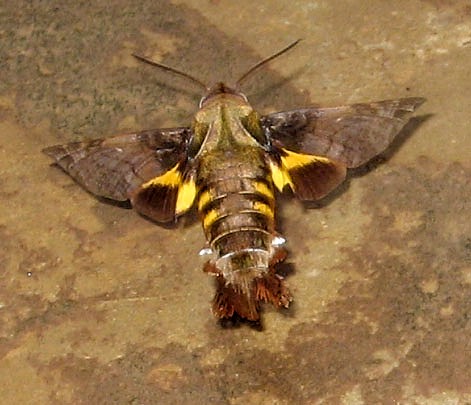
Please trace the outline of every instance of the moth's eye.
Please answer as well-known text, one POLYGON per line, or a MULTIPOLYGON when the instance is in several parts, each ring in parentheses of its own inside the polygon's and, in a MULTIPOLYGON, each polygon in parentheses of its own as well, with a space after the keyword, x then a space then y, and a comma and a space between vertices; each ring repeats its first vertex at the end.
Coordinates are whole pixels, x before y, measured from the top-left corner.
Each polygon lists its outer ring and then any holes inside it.
POLYGON ((248 114, 248 115, 241 118, 241 122, 244 127, 250 134, 254 138, 262 145, 266 144, 266 138, 262 128, 260 124, 260 118, 257 112, 253 111, 248 114))

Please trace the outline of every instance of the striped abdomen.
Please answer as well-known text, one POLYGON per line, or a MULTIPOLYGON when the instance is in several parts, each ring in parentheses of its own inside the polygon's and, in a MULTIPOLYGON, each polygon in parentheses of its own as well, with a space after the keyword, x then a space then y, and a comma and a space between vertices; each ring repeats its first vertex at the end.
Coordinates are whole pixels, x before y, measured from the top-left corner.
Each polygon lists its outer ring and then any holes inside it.
POLYGON ((283 239, 276 236, 274 225, 274 186, 267 163, 260 148, 247 148, 242 152, 226 151, 212 152, 201 158, 197 182, 198 196, 198 208, 209 245, 215 257, 206 264, 205 269, 217 276, 217 290, 213 305, 213 311, 219 318, 231 318, 235 313, 246 319, 259 320, 259 303, 263 301, 272 303, 277 307, 287 307, 290 300, 289 292, 283 283, 283 279, 275 272, 274 265, 285 258, 285 250, 278 245, 283 239))
POLYGON ((217 269, 229 283, 234 282, 235 272, 243 271, 256 277, 268 269, 273 253, 272 243, 274 235, 274 211, 275 205, 273 184, 269 175, 269 170, 262 156, 257 151, 247 156, 234 156, 234 159, 217 159, 217 156, 211 156, 203 161, 212 170, 201 170, 202 175, 199 179, 198 209, 201 216, 204 230, 209 244, 216 257, 214 263, 217 269))
POLYGON ((268 166, 261 148, 244 148, 244 151, 212 151, 201 157, 197 181, 198 197, 198 210, 202 219, 204 231, 214 258, 206 263, 205 269, 217 276, 217 290, 213 305, 213 311, 219 318, 231 318, 235 313, 248 320, 259 320, 259 302, 271 302, 277 307, 288 307, 290 296, 281 276, 276 273, 274 265, 285 258, 285 250, 278 245, 283 239, 276 236, 274 225, 274 186, 268 166))

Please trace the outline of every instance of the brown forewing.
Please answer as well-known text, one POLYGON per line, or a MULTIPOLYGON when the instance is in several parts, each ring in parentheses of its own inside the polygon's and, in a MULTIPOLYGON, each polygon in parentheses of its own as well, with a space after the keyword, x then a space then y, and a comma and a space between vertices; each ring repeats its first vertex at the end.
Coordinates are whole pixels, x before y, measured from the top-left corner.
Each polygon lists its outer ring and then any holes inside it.
POLYGON ((378 154, 385 150, 407 122, 412 113, 424 102, 425 98, 404 98, 395 100, 390 100, 329 108, 307 108, 275 113, 264 116, 261 120, 262 126, 274 145, 279 147, 283 147, 296 152, 324 156, 341 163, 350 168, 360 166, 378 154))
POLYGON ((132 192, 144 183, 168 170, 185 157, 186 142, 191 134, 189 128, 174 128, 172 129, 163 129, 149 130, 85 142, 74 142, 62 145, 57 145, 46 148, 42 151, 54 159, 57 164, 88 191, 98 196, 120 201, 124 201, 130 198, 132 192))

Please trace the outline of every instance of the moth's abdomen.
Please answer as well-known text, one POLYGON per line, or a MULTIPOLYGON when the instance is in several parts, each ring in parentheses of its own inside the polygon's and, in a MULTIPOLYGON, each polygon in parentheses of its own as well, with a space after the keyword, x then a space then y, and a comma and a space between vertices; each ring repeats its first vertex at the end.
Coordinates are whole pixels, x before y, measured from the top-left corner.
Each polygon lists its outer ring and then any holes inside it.
POLYGON ((290 297, 281 277, 276 274, 273 265, 284 259, 285 251, 278 245, 283 239, 276 236, 274 214, 275 207, 274 186, 268 169, 262 161, 244 159, 233 164, 226 161, 224 167, 209 171, 208 176, 200 178, 201 182, 198 186, 198 207, 209 246, 215 257, 206 264, 205 269, 217 276, 217 291, 213 308, 214 313, 221 318, 227 318, 236 313, 249 320, 259 320, 259 302, 268 301, 279 307, 288 305, 290 297))
POLYGON ((275 204, 273 190, 273 185, 267 177, 255 177, 227 178, 214 179, 214 180, 201 189, 198 198, 198 209, 202 218, 203 226, 209 244, 219 258, 245 250, 262 250, 269 253, 274 231, 274 212, 275 204))

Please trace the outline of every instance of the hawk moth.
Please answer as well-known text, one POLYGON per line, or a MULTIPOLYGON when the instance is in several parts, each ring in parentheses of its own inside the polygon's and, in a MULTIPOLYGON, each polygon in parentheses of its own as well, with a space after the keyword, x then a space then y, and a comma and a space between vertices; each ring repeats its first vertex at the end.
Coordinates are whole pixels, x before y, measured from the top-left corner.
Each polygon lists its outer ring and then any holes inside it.
POLYGON ((202 99, 191 125, 177 128, 148 130, 84 142, 76 142, 44 148, 44 152, 84 188, 95 195, 119 201, 129 200, 138 212, 157 222, 173 221, 196 204, 208 245, 199 253, 210 257, 204 266, 206 272, 215 276, 217 288, 212 311, 219 318, 239 317, 251 321, 258 321, 261 302, 270 302, 276 307, 288 307, 291 297, 282 276, 277 273, 276 264, 286 259, 285 239, 275 231, 275 192, 290 188, 299 199, 307 201, 317 200, 325 196, 343 182, 348 169, 361 166, 385 150, 408 121, 411 115, 425 100, 421 98, 406 98, 328 108, 302 108, 262 115, 255 111, 239 88, 242 80, 255 69, 294 46, 297 42, 257 64, 242 77, 234 88, 219 83, 210 88, 186 74, 135 55, 140 60, 184 76, 205 87, 207 93, 202 99))

